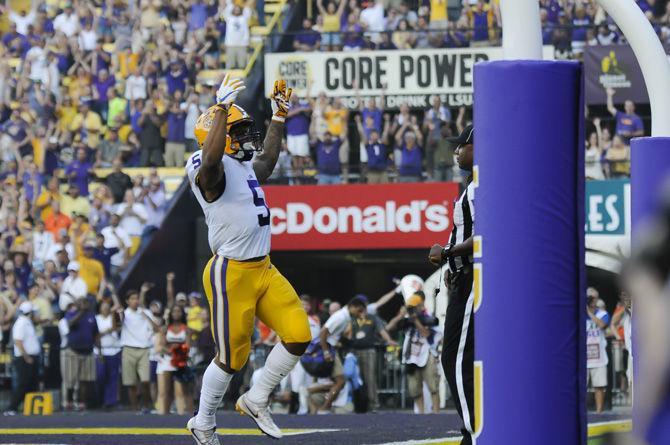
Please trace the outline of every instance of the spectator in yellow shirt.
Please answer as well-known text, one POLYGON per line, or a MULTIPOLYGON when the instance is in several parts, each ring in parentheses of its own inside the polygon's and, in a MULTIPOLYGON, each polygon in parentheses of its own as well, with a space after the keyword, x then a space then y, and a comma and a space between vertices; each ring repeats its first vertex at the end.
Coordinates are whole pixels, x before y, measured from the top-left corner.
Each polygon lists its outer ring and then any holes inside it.
POLYGON ((447 0, 430 0, 430 29, 438 29, 443 30, 447 29, 449 21, 448 22, 447 5, 447 0))
POLYGON ((75 132, 85 133, 86 137, 86 145, 94 150, 98 146, 100 139, 100 132, 102 128, 102 120, 99 114, 94 111, 90 110, 89 102, 83 98, 79 106, 79 111, 75 116, 70 125, 70 131, 75 132))
POLYGON ((83 216, 88 217, 90 209, 90 205, 88 199, 80 195, 80 191, 77 185, 73 184, 69 186, 67 194, 63 195, 61 198, 61 212, 71 218, 73 218, 75 213, 83 216))
POLYGON ((191 292, 189 295, 189 307, 187 311, 187 327, 196 333, 199 333, 204 327, 201 315, 203 309, 201 305, 201 295, 197 292, 191 292))
POLYGON ((88 294, 97 297, 105 287, 105 275, 104 268, 101 262, 93 258, 95 244, 92 240, 88 240, 83 243, 76 242, 77 249, 76 254, 80 267, 79 274, 86 284, 88 294))
POLYGON ((40 219, 43 221, 52 214, 52 210, 51 206, 54 201, 59 201, 61 197, 59 190, 59 182, 58 178, 54 176, 48 182, 46 188, 42 190, 36 201, 35 205, 40 214, 40 219))
POLYGON ((75 116, 77 115, 77 108, 73 104, 72 98, 66 95, 63 99, 62 105, 58 108, 57 112, 58 122, 58 129, 62 132, 69 131, 69 129, 75 116))
POLYGON ((342 139, 347 135, 347 126, 348 111, 343 106, 342 102, 339 98, 335 98, 332 105, 327 108, 324 113, 324 117, 326 121, 328 131, 335 137, 342 139))

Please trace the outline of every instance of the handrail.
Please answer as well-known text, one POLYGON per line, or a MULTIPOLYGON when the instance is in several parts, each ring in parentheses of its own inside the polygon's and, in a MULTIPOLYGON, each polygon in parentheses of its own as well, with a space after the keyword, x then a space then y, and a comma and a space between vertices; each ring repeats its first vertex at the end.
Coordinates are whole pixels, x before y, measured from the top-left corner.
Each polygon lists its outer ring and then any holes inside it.
POLYGON ((250 73, 264 46, 268 36, 269 36, 274 28, 278 23, 281 16, 284 10, 287 0, 281 0, 278 2, 279 6, 274 13, 270 21, 266 27, 268 31, 262 40, 260 44, 257 44, 243 72, 243 77, 246 78, 250 73))

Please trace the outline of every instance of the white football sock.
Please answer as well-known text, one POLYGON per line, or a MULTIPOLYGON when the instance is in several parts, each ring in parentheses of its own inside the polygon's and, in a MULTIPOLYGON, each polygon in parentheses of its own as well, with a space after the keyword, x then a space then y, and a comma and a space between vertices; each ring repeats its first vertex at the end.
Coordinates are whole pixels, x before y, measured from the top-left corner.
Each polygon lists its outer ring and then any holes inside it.
POLYGON ((198 429, 208 430, 216 426, 215 414, 233 376, 233 374, 229 374, 222 370, 213 360, 208 366, 203 376, 198 413, 196 417, 195 423, 198 429))
POLYGON ((266 360, 264 367, 248 392, 247 397, 250 402, 260 405, 266 405, 271 393, 284 377, 286 377, 296 364, 301 357, 292 354, 288 352, 282 343, 278 343, 271 351, 266 360))

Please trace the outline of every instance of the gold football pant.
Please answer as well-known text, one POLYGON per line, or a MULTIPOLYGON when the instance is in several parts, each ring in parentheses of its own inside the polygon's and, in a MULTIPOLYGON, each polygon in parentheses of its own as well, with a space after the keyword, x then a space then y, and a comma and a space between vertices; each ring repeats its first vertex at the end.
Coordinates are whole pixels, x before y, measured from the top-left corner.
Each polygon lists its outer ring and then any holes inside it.
POLYGON ((288 281, 276 268, 267 255, 263 260, 252 262, 242 262, 215 255, 207 264, 203 273, 203 284, 210 308, 212 333, 219 353, 219 360, 234 370, 240 370, 245 364, 249 356, 255 316, 273 330, 284 343, 306 343, 312 340, 306 313, 296 292, 288 281))

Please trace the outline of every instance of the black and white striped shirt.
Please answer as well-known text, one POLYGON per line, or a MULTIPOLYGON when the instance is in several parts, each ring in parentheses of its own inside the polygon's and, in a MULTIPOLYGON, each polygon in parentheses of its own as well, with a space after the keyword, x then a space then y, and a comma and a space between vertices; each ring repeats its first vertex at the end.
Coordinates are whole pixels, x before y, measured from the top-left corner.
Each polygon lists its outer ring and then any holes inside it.
MULTIPOLYGON (((471 181, 467 186, 459 198, 454 204, 453 219, 453 228, 450 239, 450 244, 455 245, 463 242, 473 235, 473 226, 475 218, 474 198, 475 192, 475 184, 471 181)), ((448 263, 449 270, 454 272, 473 262, 473 257, 471 256, 458 256, 449 258, 448 263)))

